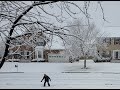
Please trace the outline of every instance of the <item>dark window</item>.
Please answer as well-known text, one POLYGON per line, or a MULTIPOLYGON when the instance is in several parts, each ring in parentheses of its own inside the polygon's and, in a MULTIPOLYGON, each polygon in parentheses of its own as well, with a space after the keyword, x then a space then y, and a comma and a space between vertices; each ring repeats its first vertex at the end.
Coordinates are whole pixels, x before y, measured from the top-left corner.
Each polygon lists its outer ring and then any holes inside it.
POLYGON ((42 56, 41 57, 41 53, 42 52, 38 51, 38 58, 41 58, 42 56))
POLYGON ((24 55, 24 52, 22 50, 21 55, 24 55))
POLYGON ((29 59, 29 52, 27 52, 27 59, 29 59))
POLYGON ((114 45, 119 44, 120 44, 120 38, 114 38, 114 45))
POLYGON ((104 40, 103 38, 103 43, 107 43, 109 46, 111 43, 111 38, 105 38, 104 40))
POLYGON ((44 46, 44 43, 42 42, 36 42, 36 45, 39 46, 44 46))

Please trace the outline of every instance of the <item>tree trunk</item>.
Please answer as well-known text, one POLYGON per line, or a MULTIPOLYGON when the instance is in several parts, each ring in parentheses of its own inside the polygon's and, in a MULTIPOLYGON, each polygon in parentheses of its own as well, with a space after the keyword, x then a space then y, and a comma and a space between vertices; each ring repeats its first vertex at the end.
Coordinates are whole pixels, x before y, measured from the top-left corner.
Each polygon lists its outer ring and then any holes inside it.
POLYGON ((84 68, 86 68, 86 55, 85 57, 84 64, 84 68))
POLYGON ((8 51, 10 50, 8 50, 11 38, 9 37, 11 37, 16 24, 17 24, 18 21, 28 12, 34 7, 32 6, 31 6, 25 11, 16 19, 11 28, 10 31, 9 35, 6 41, 6 45, 4 46, 6 46, 4 54, 2 60, 0 64, 0 70, 3 65, 5 61, 8 54, 8 51))
POLYGON ((3 65, 5 61, 8 54, 9 49, 8 51, 9 47, 9 46, 11 38, 9 37, 11 37, 15 27, 17 26, 17 24, 23 16, 29 12, 34 6, 43 5, 51 3, 59 2, 58 1, 44 2, 45 1, 41 2, 35 3, 30 6, 22 13, 18 16, 18 17, 14 22, 11 28, 8 36, 6 42, 6 43, 5 47, 6 45, 5 50, 1 63, 0 64, 0 70, 3 65))

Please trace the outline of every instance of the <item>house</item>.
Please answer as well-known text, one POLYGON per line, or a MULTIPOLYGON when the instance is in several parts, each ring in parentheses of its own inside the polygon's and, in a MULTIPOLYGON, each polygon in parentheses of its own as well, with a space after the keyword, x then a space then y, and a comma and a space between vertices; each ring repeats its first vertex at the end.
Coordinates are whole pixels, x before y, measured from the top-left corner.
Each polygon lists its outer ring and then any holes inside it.
POLYGON ((102 44, 97 46, 97 54, 98 52, 100 56, 101 55, 103 57, 109 57, 113 60, 111 61, 117 61, 115 60, 119 61, 118 60, 120 61, 120 37, 103 37, 99 38, 96 40, 102 42, 102 44))
POLYGON ((21 62, 37 62, 41 61, 48 62, 61 62, 65 63, 70 61, 68 60, 66 55, 65 54, 65 49, 62 48, 61 50, 60 47, 61 49, 60 44, 59 45, 59 46, 54 43, 54 45, 57 45, 53 47, 56 47, 56 46, 59 48, 54 48, 52 47, 51 49, 46 48, 46 44, 50 43, 49 42, 48 36, 47 38, 43 33, 40 32, 34 33, 27 32, 29 33, 25 33, 14 37, 11 37, 11 41, 9 50, 9 54, 7 58, 7 61, 12 61, 16 62, 14 61, 21 62))
POLYGON ((38 61, 45 61, 43 57, 43 54, 44 48, 46 44, 49 40, 42 32, 33 32, 35 33, 31 32, 27 32, 29 33, 25 33, 17 36, 11 37, 11 40, 9 50, 9 54, 7 58, 8 60, 6 61, 16 61, 23 62, 38 61))

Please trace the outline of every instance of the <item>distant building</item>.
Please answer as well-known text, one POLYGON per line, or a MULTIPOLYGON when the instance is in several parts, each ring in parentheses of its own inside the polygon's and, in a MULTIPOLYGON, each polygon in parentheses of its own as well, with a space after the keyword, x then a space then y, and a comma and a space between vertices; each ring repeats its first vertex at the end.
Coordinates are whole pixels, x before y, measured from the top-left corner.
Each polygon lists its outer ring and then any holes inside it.
POLYGON ((7 58, 9 58, 7 59, 13 61, 17 61, 17 60, 21 62, 37 61, 45 61, 43 57, 43 54, 44 48, 46 44, 49 40, 43 33, 39 32, 35 33, 29 33, 31 32, 27 33, 13 37, 11 37, 11 44, 9 48, 9 54, 7 58))
POLYGON ((26 62, 37 62, 41 61, 48 62, 61 62, 59 63, 63 62, 64 63, 69 62, 68 58, 65 53, 65 49, 53 49, 53 48, 49 50, 50 49, 45 48, 46 45, 49 41, 48 37, 46 37, 43 33, 39 32, 35 34, 33 33, 29 33, 31 32, 27 33, 13 37, 11 37, 11 41, 10 45, 11 44, 9 48, 9 54, 7 58, 7 61, 11 61, 26 62))
POLYGON ((98 38, 99 40, 98 41, 100 40, 100 42, 102 42, 103 43, 103 45, 97 46, 97 51, 102 57, 111 57, 112 60, 120 60, 120 37, 101 37, 101 38, 98 38), (103 45, 105 45, 105 47, 103 45), (100 39, 101 39, 101 40, 100 39))

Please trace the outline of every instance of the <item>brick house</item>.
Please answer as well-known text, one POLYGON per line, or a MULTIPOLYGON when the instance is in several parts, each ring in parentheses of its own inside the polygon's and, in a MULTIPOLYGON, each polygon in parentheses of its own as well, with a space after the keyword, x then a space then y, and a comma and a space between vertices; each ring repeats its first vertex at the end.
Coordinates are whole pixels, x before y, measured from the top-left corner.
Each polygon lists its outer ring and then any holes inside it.
POLYGON ((33 33, 27 33, 13 37, 12 36, 11 44, 9 50, 9 54, 7 58, 7 61, 12 61, 25 62, 29 62, 34 61, 32 62, 36 61, 34 62, 38 61, 53 62, 68 62, 68 58, 67 60, 65 54, 65 49, 49 49, 45 48, 47 42, 48 44, 49 40, 45 35, 40 32, 39 31, 36 35, 33 33))
POLYGON ((7 57, 9 61, 12 60, 16 61, 17 60, 21 62, 25 61, 27 62, 36 60, 39 61, 44 61, 43 54, 44 48, 46 44, 49 40, 43 33, 39 32, 35 33, 29 33, 31 32, 27 33, 13 37, 11 37, 12 41, 11 39, 11 44, 9 48, 9 53, 8 57, 7 57))

